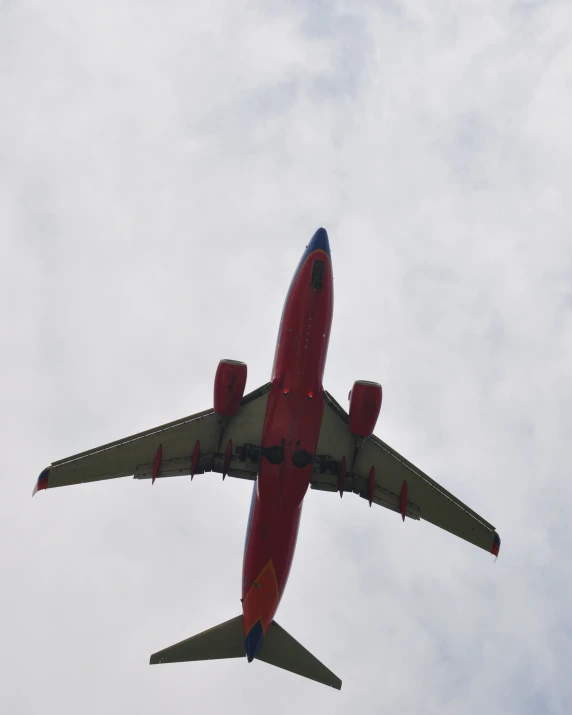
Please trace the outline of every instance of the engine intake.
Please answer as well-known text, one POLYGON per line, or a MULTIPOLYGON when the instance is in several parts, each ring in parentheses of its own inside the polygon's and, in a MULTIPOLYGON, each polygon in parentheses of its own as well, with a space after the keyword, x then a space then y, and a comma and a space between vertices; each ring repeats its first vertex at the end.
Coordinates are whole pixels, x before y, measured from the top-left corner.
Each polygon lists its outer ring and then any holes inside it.
POLYGON ((350 402, 349 412, 350 424, 350 431, 355 435, 361 437, 369 437, 373 433, 379 415, 382 402, 382 386, 378 383, 361 380, 357 380, 354 384, 349 396, 350 402))
POLYGON ((222 359, 219 363, 216 373, 214 387, 214 410, 220 417, 233 417, 237 412, 244 394, 247 376, 247 366, 245 363, 228 359, 222 359))

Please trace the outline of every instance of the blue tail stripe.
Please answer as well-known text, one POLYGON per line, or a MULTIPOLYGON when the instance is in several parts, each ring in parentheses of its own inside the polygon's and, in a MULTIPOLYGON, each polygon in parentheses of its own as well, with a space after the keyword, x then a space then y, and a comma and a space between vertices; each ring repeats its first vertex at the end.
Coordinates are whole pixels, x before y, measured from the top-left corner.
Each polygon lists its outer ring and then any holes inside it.
POLYGON ((259 619, 250 630, 245 639, 245 648, 248 662, 252 662, 262 644, 264 636, 263 631, 262 624, 259 619))

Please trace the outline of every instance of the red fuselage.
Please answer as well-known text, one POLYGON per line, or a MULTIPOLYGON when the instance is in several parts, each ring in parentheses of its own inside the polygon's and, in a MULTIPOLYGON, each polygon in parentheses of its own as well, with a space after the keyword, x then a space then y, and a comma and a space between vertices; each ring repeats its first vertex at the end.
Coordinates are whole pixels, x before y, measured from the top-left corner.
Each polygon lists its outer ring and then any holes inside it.
POLYGON ((288 579, 296 543, 303 501, 310 482, 312 467, 311 458, 315 453, 321 425, 323 408, 322 383, 333 312, 333 277, 327 233, 320 228, 311 240, 294 275, 285 303, 280 326, 272 376, 272 388, 269 394, 262 436, 262 453, 257 481, 254 487, 244 555, 242 593, 246 651, 249 661, 255 656, 273 619, 288 579))

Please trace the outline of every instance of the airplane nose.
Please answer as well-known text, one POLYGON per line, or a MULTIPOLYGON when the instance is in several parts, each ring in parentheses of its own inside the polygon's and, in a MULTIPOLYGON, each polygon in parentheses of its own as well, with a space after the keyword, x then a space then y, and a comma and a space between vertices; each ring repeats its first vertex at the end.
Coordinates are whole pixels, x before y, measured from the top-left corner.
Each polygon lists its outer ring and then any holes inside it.
POLYGON ((315 233, 312 238, 308 247, 308 251, 311 252, 317 250, 321 250, 325 252, 330 259, 330 249, 328 235, 326 230, 321 226, 315 233))

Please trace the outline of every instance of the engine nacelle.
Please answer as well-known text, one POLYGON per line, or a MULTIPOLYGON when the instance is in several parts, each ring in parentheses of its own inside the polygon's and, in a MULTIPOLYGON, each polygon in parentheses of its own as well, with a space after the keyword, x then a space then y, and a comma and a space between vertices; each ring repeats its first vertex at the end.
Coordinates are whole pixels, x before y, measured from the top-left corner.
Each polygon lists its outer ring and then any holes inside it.
POLYGON ((349 409, 350 427, 350 431, 355 435, 361 437, 368 437, 373 433, 379 414, 382 402, 382 386, 378 383, 361 380, 355 382, 349 395, 350 405, 349 409))
POLYGON ((219 363, 215 377, 214 390, 214 410, 220 417, 233 417, 237 412, 244 394, 247 376, 247 366, 245 363, 228 359, 222 359, 219 363))

